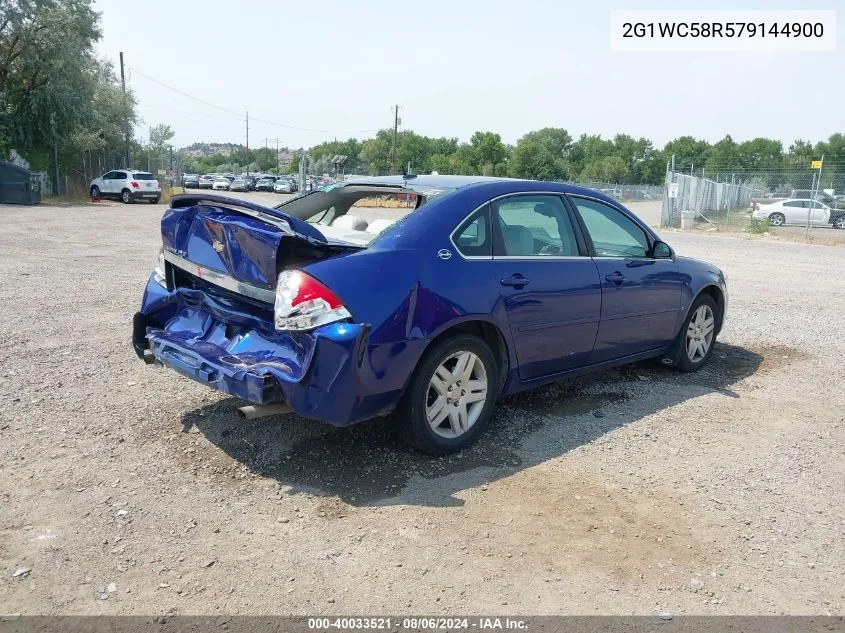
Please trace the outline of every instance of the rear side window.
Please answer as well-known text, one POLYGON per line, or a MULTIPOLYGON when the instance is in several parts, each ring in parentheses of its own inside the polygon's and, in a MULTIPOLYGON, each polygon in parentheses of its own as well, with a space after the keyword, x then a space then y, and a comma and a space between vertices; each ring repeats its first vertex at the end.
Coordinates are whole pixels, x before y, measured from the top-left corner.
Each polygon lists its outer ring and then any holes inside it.
POLYGON ((114 171, 116 172, 112 172, 111 180, 112 179, 121 180, 127 178, 127 174, 124 172, 118 171, 114 171))
POLYGON ((519 195, 495 201, 492 205, 493 222, 498 228, 501 239, 496 245, 495 256, 528 257, 580 256, 574 230, 567 212, 560 197, 553 195, 519 195))
POLYGON ((792 201, 790 202, 785 202, 782 206, 789 207, 794 207, 801 208, 806 206, 805 202, 803 201, 792 201))
POLYGON ((155 180, 155 177, 150 173, 142 172, 138 172, 140 173, 134 173, 132 177, 136 180, 155 180))
POLYGON ((468 218, 453 234, 453 240, 458 250, 466 257, 492 257, 492 239, 489 222, 489 205, 485 206, 468 218))

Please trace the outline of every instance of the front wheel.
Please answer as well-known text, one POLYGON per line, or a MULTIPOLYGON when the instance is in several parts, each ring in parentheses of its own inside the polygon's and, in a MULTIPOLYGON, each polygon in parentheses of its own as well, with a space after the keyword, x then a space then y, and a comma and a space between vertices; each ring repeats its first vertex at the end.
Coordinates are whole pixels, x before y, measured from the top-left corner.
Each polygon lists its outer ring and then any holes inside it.
POLYGON ((441 342, 426 353, 417 368, 400 406, 393 415, 396 430, 403 441, 420 451, 434 455, 443 455, 461 450, 474 442, 489 423, 497 395, 498 371, 493 354, 485 342, 474 335, 459 335, 441 342))
POLYGON ((771 225, 777 227, 785 225, 785 216, 780 213, 774 213, 769 216, 769 221, 771 225))
POLYGON ((680 339, 676 343, 676 353, 672 364, 682 372, 694 372, 699 370, 709 359, 716 341, 716 319, 717 309, 715 301, 708 295, 700 295, 693 304, 679 334, 680 339))
POLYGON ((129 204, 133 202, 133 200, 132 195, 130 191, 126 189, 124 189, 121 194, 121 199, 124 204, 129 204))
POLYGON ((101 194, 100 190, 98 186, 94 185, 95 186, 92 186, 90 190, 90 194, 91 198, 97 199, 101 197, 101 194))

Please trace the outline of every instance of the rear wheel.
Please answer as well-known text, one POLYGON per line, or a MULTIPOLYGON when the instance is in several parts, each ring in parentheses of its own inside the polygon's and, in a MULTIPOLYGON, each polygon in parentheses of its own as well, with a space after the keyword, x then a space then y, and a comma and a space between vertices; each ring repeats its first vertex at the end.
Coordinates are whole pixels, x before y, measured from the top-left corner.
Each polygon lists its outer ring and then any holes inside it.
POLYGON ((845 229, 845 215, 836 218, 833 223, 834 228, 839 229, 845 229))
POLYGON ((441 455, 461 450, 475 441, 489 423, 497 394, 498 372, 492 352, 483 340, 473 335, 460 335, 441 342, 427 352, 418 366, 400 406, 393 415, 396 430, 403 441, 417 449, 433 455, 441 455))
POLYGON ((780 213, 774 213, 769 216, 769 221, 772 226, 783 226, 785 223, 785 216, 780 213))
POLYGON ((158 198, 154 198, 149 201, 153 204, 158 204, 160 199, 158 198))
POLYGON ((121 193, 121 199, 124 204, 129 204, 133 202, 132 194, 131 193, 128 189, 124 189, 121 193))

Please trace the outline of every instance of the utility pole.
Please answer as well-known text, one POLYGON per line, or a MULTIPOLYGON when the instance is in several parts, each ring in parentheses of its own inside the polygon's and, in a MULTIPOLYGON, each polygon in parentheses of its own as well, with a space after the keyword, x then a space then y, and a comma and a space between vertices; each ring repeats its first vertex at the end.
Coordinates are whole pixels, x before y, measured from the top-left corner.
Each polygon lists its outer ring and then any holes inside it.
POLYGON ((396 152, 397 138, 398 126, 400 122, 399 115, 399 105, 397 104, 394 108, 394 118, 393 141, 392 145, 391 166, 391 175, 396 174, 396 152))
POLYGON ((120 51, 119 55, 120 65, 120 72, 123 96, 123 104, 125 117, 124 124, 125 149, 124 162, 124 168, 128 169, 129 165, 129 126, 126 93, 123 51, 120 51))
POLYGON ((246 112, 246 156, 247 160, 246 171, 246 176, 249 177, 249 124, 248 109, 246 112))

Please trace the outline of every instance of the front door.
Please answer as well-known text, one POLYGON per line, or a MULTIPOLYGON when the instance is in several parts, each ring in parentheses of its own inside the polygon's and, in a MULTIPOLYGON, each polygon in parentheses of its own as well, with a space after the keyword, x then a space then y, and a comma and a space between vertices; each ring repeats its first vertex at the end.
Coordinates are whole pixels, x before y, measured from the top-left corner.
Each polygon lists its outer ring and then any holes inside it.
POLYGON ((673 259, 651 257, 651 241, 645 231, 626 213, 610 205, 591 198, 570 196, 589 242, 602 286, 601 320, 590 363, 597 363, 667 347, 674 335, 677 327, 682 296, 683 280, 673 259))
POLYGON ((588 364, 595 340, 601 312, 601 286, 596 265, 587 254, 585 245, 576 238, 572 217, 560 196, 551 194, 537 195, 515 195, 493 201, 490 206, 493 232, 493 268, 514 344, 519 367, 518 372, 521 380, 530 380, 588 364))

